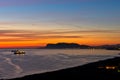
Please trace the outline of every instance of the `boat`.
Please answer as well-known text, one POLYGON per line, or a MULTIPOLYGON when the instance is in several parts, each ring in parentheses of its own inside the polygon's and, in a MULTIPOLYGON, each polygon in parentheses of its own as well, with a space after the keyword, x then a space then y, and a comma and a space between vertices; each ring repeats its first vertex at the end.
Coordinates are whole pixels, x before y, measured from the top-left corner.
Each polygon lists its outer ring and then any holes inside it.
POLYGON ((25 54, 25 51, 21 50, 14 50, 10 51, 13 52, 15 54, 25 54))

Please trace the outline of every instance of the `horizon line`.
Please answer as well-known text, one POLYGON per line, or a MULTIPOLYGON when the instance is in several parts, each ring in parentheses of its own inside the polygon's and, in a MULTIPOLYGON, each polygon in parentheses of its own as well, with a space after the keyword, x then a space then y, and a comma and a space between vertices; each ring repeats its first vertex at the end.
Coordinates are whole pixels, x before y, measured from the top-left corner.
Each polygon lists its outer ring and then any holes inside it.
MULTIPOLYGON (((18 49, 16 48, 20 49, 18 48, 23 49, 32 49, 43 48, 47 46, 47 44, 44 46, 21 46, 13 47, 15 46, 7 47, 0 47, 0 49, 18 49)), ((74 44, 85 45, 93 47, 99 46, 110 45, 119 45, 120 43, 114 44, 106 44, 96 45, 92 45, 82 44, 76 43, 74 44)), ((47 43, 50 44, 59 44, 57 43, 47 43)), ((61 43, 67 43, 65 42, 58 42, 61 43)))

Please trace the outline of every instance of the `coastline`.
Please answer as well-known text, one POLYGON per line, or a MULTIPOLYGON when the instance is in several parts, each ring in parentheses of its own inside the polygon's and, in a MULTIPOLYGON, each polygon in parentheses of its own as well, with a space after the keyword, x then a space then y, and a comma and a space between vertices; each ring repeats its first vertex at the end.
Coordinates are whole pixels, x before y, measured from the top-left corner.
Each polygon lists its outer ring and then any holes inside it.
POLYGON ((4 79, 7 80, 55 80, 60 79, 62 80, 67 79, 78 80, 82 79, 87 80, 87 79, 94 80, 120 80, 120 75, 119 77, 120 73, 119 71, 120 67, 120 57, 116 57, 114 58, 108 59, 99 61, 97 62, 89 63, 84 65, 71 68, 64 69, 56 71, 48 72, 40 74, 38 74, 28 75, 20 78, 8 79, 4 79))

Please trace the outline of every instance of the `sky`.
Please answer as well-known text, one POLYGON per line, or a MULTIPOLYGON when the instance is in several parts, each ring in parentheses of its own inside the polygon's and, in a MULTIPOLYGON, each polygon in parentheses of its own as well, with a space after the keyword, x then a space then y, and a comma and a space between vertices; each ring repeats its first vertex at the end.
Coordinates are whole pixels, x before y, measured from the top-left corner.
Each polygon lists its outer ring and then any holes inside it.
POLYGON ((0 48, 17 47, 23 47, 44 46, 49 43, 56 43, 61 42, 74 43, 90 45, 95 46, 95 45, 116 44, 120 44, 120 14, 120 0, 0 0, 0 48))

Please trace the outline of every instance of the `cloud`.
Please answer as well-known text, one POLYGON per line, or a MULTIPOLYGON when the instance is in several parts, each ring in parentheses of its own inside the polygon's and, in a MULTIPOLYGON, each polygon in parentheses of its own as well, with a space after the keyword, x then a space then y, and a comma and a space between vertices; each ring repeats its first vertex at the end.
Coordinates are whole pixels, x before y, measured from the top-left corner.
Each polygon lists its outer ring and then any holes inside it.
POLYGON ((12 37, 10 38, 0 39, 0 42, 16 42, 21 41, 19 42, 24 41, 36 41, 34 39, 26 38, 16 38, 12 37))
POLYGON ((40 38, 82 38, 82 36, 40 36, 40 38))
POLYGON ((82 38, 82 36, 75 36, 77 35, 73 36, 69 35, 65 35, 63 36, 62 32, 61 34, 60 32, 58 36, 58 32, 54 32, 50 31, 52 32, 48 31, 50 32, 45 31, 41 32, 37 31, 31 31, 27 30, 29 31, 25 30, 26 31, 22 30, 0 30, 1 38, 0 36, 0 41, 5 41, 6 42, 10 41, 8 42, 15 41, 29 41, 43 39, 48 39, 59 38, 57 39, 62 38, 82 38))
POLYGON ((37 31, 23 30, 0 30, 1 38, 0 36, 0 41, 30 41, 34 40, 35 42, 35 40, 46 39, 53 39, 68 38, 68 39, 71 38, 69 39, 74 38, 74 39, 81 38, 85 38, 89 36, 90 35, 83 35, 86 34, 90 34, 91 32, 91 36, 93 33, 93 35, 97 33, 103 33, 101 34, 105 33, 103 34, 110 33, 118 33, 119 35, 120 31, 118 30, 77 30, 79 31, 75 30, 77 31, 73 30, 68 30, 60 31, 56 30, 52 31, 54 30, 44 31, 37 31))
POLYGON ((54 31, 50 33, 53 34, 63 34, 72 33, 72 34, 76 33, 80 34, 81 33, 120 33, 120 30, 67 30, 63 31, 54 31))

